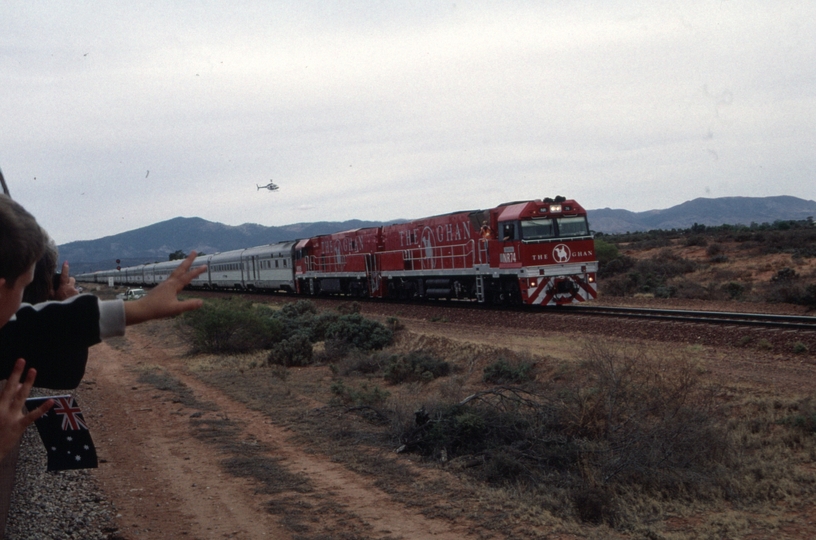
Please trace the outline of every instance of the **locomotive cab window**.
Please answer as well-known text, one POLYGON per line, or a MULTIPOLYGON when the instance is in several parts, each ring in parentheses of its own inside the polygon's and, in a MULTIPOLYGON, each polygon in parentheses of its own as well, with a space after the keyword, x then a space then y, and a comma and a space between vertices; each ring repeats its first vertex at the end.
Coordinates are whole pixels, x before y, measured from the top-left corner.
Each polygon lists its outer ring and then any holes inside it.
POLYGON ((559 236, 564 237, 589 236, 589 230, 586 218, 584 217, 565 217, 563 218, 558 218, 557 220, 559 236))
POLYGON ((499 223, 499 236, 502 240, 507 241, 515 240, 518 236, 516 231, 517 227, 517 222, 513 221, 511 222, 505 222, 499 223))
POLYGON ((527 241, 531 241, 551 238, 555 236, 554 224, 552 219, 546 218, 548 219, 534 219, 521 221, 521 239, 527 241))

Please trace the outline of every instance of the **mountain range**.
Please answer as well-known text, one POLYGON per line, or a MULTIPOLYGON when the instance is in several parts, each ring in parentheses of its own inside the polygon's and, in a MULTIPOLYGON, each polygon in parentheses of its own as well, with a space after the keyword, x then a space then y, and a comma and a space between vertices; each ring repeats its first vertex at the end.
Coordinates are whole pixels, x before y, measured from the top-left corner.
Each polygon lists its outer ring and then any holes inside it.
MULTIPOLYGON (((190 218, 178 217, 159 223, 95 240, 69 242, 59 246, 60 258, 71 262, 71 269, 74 274, 112 268, 118 259, 123 267, 149 262, 166 261, 171 253, 181 250, 186 253, 192 250, 202 253, 214 253, 359 228, 376 226, 403 221, 380 222, 355 220, 336 222, 300 223, 277 227, 268 227, 256 224, 231 226, 195 217, 190 218)), ((788 196, 758 198, 747 197, 699 198, 665 209, 640 212, 607 208, 587 211, 591 230, 608 234, 659 229, 685 229, 696 223, 708 226, 731 224, 771 223, 780 220, 803 220, 816 215, 816 202, 788 196)))

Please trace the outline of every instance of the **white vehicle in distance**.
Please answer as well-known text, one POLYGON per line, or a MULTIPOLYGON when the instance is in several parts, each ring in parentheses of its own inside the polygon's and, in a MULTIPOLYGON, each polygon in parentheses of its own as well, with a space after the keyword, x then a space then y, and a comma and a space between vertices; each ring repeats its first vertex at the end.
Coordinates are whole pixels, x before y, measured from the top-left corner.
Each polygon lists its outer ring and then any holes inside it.
POLYGON ((125 292, 117 294, 117 298, 127 301, 130 300, 134 300, 142 297, 147 294, 145 290, 141 288, 128 288, 125 292))

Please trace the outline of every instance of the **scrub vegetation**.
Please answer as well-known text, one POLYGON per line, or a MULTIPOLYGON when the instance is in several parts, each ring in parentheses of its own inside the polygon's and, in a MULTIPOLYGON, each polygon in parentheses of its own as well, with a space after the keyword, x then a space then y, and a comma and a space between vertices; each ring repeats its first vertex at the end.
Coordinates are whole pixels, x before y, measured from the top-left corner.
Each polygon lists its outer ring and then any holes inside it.
MULTIPOLYGON (((219 320, 260 320, 234 331, 232 339, 268 352, 267 363, 211 365, 200 377, 294 431, 301 442, 350 468, 374 475, 391 496, 437 516, 439 500, 467 496, 482 508, 472 513, 486 531, 513 531, 512 537, 537 538, 530 522, 550 530, 599 538, 617 535, 651 538, 737 538, 756 528, 774 530, 773 518, 763 519, 763 509, 781 502, 795 507, 816 497, 816 477, 812 465, 816 450, 816 406, 810 396, 757 395, 746 388, 715 381, 696 349, 655 349, 609 339, 586 342, 574 358, 562 359, 413 334, 392 316, 383 324, 347 307, 320 313, 312 302, 302 301, 275 309, 232 300, 210 302, 219 320), (426 496, 413 492, 418 481, 379 455, 393 451, 418 459, 439 481, 426 496), (278 370, 290 366, 309 366, 283 377, 278 370), (272 332, 266 337, 250 335, 247 327, 272 332), (471 487, 452 487, 456 477, 471 487), (304 397, 308 396, 310 414, 305 416, 304 397), (743 517, 754 512, 752 524, 743 517)), ((181 319, 193 351, 203 351, 202 343, 223 343, 211 335, 210 317, 181 319)), ((663 268, 683 268, 687 262, 664 258, 663 268)))
POLYGON ((737 226, 726 225, 711 227, 696 224, 689 229, 667 230, 596 236, 596 250, 599 262, 599 284, 602 295, 625 296, 646 295, 655 297, 705 300, 728 300, 797 304, 816 308, 816 228, 812 220, 802 220, 737 226), (752 259, 772 260, 761 266, 752 263, 752 259))

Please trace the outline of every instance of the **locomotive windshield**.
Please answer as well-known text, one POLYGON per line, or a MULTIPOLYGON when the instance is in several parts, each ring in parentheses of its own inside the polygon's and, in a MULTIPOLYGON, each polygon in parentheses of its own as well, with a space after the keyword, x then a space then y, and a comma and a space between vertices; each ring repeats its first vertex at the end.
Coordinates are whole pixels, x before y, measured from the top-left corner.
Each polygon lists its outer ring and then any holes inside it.
POLYGON ((555 235, 554 227, 552 219, 533 219, 521 221, 521 238, 524 240, 535 240, 551 238, 555 235))
POLYGON ((520 221, 521 229, 521 239, 525 241, 531 241, 544 240, 557 237, 569 237, 588 236, 589 232, 588 225, 585 217, 581 217, 543 218, 524 220, 520 221))
POLYGON ((584 217, 565 217, 557 219, 559 234, 560 237, 588 236, 590 234, 586 218, 584 217))

